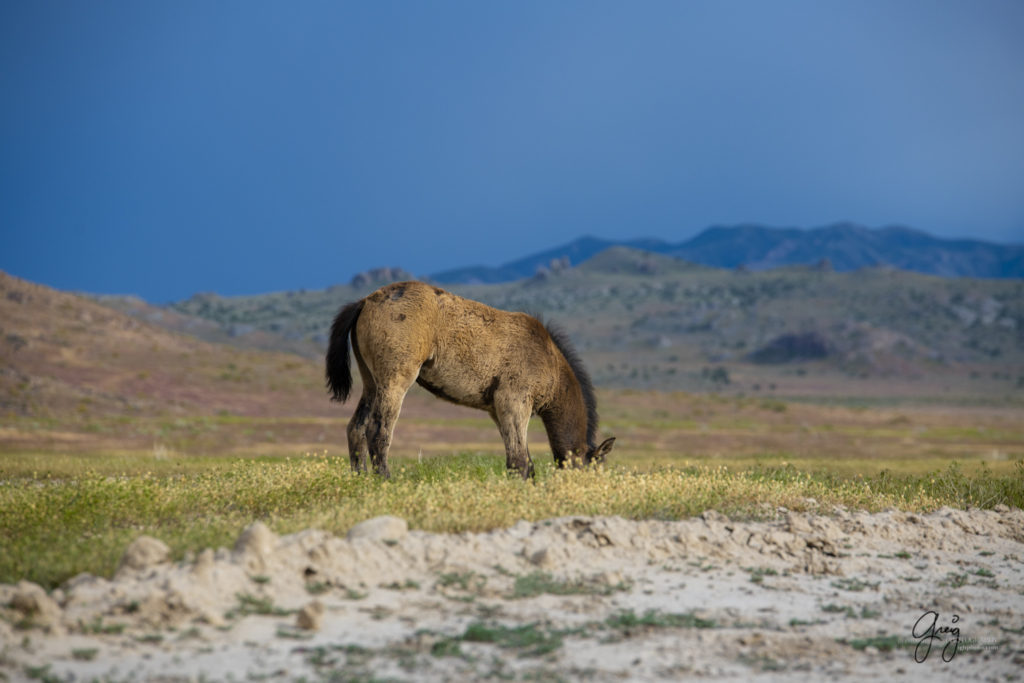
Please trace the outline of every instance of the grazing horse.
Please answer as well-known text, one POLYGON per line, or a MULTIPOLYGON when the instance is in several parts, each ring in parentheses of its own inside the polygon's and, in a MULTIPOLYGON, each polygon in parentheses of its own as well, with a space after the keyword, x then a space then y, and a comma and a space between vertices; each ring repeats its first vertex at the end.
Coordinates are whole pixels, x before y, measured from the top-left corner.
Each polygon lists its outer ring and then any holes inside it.
POLYGON ((367 452, 377 474, 389 476, 387 457, 393 430, 408 389, 416 382, 436 396, 451 402, 487 411, 498 427, 506 449, 506 466, 526 479, 534 475, 527 442, 528 421, 536 413, 543 421, 555 461, 560 467, 602 462, 613 446, 614 437, 594 446, 598 420, 593 387, 580 360, 563 333, 546 326, 530 315, 499 310, 420 282, 402 282, 384 286, 363 299, 344 306, 333 321, 326 358, 326 380, 333 399, 344 403, 353 385, 349 357, 349 338, 363 383, 363 392, 346 431, 353 470, 366 471, 367 452))

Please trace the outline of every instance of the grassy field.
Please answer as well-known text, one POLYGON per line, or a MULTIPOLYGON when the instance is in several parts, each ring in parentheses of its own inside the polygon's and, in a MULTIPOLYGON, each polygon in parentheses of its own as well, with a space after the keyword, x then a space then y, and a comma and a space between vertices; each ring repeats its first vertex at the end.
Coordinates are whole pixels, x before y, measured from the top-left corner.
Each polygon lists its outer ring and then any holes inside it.
POLYGON ((795 510, 829 510, 835 505, 875 511, 891 507, 913 511, 930 511, 945 505, 990 507, 1000 503, 1024 507, 1024 464, 1017 462, 1014 471, 1001 476, 984 467, 970 474, 957 465, 921 475, 897 475, 886 471, 875 475, 849 477, 802 471, 792 466, 756 466, 737 469, 704 466, 660 467, 645 471, 619 466, 583 471, 557 471, 547 462, 539 463, 537 480, 532 485, 507 476, 499 456, 468 453, 398 465, 392 481, 350 473, 347 461, 315 454, 298 457, 241 459, 173 457, 156 462, 144 456, 122 456, 97 471, 88 459, 67 457, 46 463, 47 473, 29 470, 34 460, 28 456, 5 463, 0 494, 0 533, 6 539, 0 559, 0 583, 25 578, 51 587, 81 571, 110 576, 126 544, 142 533, 165 540, 178 558, 205 547, 230 546, 241 528, 259 518, 281 534, 313 526, 342 534, 358 520, 389 513, 407 519, 412 527, 434 531, 478 531, 512 524, 521 519, 534 520, 567 515, 619 515, 629 518, 679 519, 713 508, 740 519, 774 517, 779 507, 795 510), (107 473, 112 463, 122 467, 121 474, 107 473))
MULTIPOLYGON (((869 474, 886 469, 910 475, 943 468, 955 459, 970 469, 983 462, 997 473, 1010 473, 1015 460, 1024 458, 1024 433, 1020 409, 1012 406, 850 405, 780 400, 775 398, 618 390, 600 390, 601 438, 617 436, 612 463, 647 469, 658 466, 725 465, 732 467, 793 465, 808 471, 822 470, 843 475, 869 474)), ((266 456, 289 457, 311 452, 345 456, 345 425, 353 407, 323 402, 326 408, 313 415, 241 415, 222 411, 192 414, 133 415, 74 413, 51 417, 0 415, 0 455, 6 463, 31 463, 40 473, 56 466, 64 458, 82 458, 103 473, 120 473, 122 458, 148 459, 158 465, 167 456, 245 457, 266 456)), ((421 459, 468 452, 501 453, 501 441, 494 424, 485 413, 444 403, 415 386, 410 392, 395 430, 392 457, 421 459)), ((550 457, 543 427, 536 418, 530 426, 530 447, 538 461, 550 457)))
POLYGON ((608 467, 595 471, 554 471, 541 424, 531 425, 531 449, 539 470, 535 485, 506 477, 498 432, 486 414, 445 404, 417 389, 409 394, 395 433, 391 481, 351 475, 344 447, 344 427, 352 407, 333 407, 334 416, 268 416, 215 413, 124 416, 76 411, 52 417, 6 415, 0 423, 0 583, 26 578, 51 587, 82 571, 111 576, 125 546, 141 533, 159 537, 180 557, 207 547, 230 545, 243 527, 259 518, 281 534, 313 526, 343 534, 354 522, 383 513, 403 516, 413 528, 437 531, 480 530, 561 515, 620 515, 632 518, 684 518, 712 508, 735 517, 772 517, 781 508, 829 512, 834 504, 874 511, 890 507, 923 512, 943 506, 1024 505, 1024 425, 1014 407, 901 405, 864 407, 746 397, 622 390, 599 392, 601 435, 618 437, 608 467))
MULTIPOLYGON (((730 381, 712 394, 714 371, 702 380, 703 355, 688 367, 702 393, 600 390, 601 437, 618 438, 606 470, 555 472, 540 422, 531 425, 531 448, 539 473, 535 484, 505 477, 500 437, 487 415, 441 402, 416 388, 407 397, 392 447, 392 481, 350 475, 345 448, 345 424, 353 408, 329 403, 323 387, 322 363, 290 354, 245 351, 184 336, 84 299, 0 274, 0 317, 6 325, 0 351, 0 583, 27 578, 50 588, 81 571, 110 576, 126 544, 143 533, 161 538, 179 558, 206 547, 230 545, 243 527, 260 518, 280 534, 312 526, 343 534, 354 522, 380 514, 402 515, 415 528, 439 531, 479 530, 562 515, 619 515, 635 518, 682 518, 712 508, 737 517, 771 517, 779 508, 830 511, 833 505, 875 510, 891 507, 924 511, 944 506, 1024 505, 1024 418, 1014 379, 1019 344, 1005 326, 996 358, 1003 369, 956 382, 956 375, 921 380, 885 373, 851 377, 809 364, 766 367, 733 362, 730 381)), ((743 299, 745 283, 726 273, 714 291, 666 281, 653 290, 648 282, 612 283, 621 290, 594 293, 584 272, 577 286, 537 290, 558 297, 537 308, 570 315, 566 326, 581 337, 583 353, 603 353, 588 342, 596 329, 612 339, 671 334, 654 318, 622 338, 623 318, 597 316, 612 295, 625 310, 655 300, 674 306, 710 298, 717 311, 773 300, 769 291, 743 299)), ((609 357, 592 356, 595 375, 620 373, 622 359, 636 360, 632 341, 609 357)), ((985 283, 929 283, 934 286, 978 288, 1016 317, 1018 299, 985 283)), ((646 349, 683 368, 683 348, 701 349, 700 332, 686 345, 646 349)), ((687 386, 663 363, 645 369, 674 387, 687 386)), ((807 287, 817 274, 776 273, 773 277, 807 287)), ((710 325, 705 342, 718 349, 727 330, 710 325)), ((534 296, 533 283, 523 283, 509 295, 534 296)), ((308 318, 324 325, 334 311, 326 309, 308 318)), ((949 302, 976 299, 956 291, 949 302)), ((969 373, 973 356, 956 372, 969 373)), ((284 296, 297 307, 304 299, 284 296)))
POLYGON ((828 512, 835 505, 875 511, 891 507, 922 512, 946 506, 1024 506, 1024 429, 1013 413, 998 410, 866 409, 747 399, 627 391, 602 393, 603 432, 619 437, 609 465, 596 471, 556 471, 552 466, 540 424, 530 429, 538 476, 533 485, 506 476, 497 433, 487 416, 412 394, 396 432, 391 481, 352 475, 340 449, 323 446, 341 441, 347 409, 337 418, 172 417, 123 420, 113 417, 76 425, 7 419, 0 463, 0 583, 28 579, 51 587, 81 571, 112 575, 124 546, 141 533, 165 540, 179 558, 206 547, 229 546, 243 527, 258 518, 282 534, 313 526, 341 534, 357 521, 384 513, 402 516, 415 528, 436 531, 475 531, 563 515, 620 515, 631 518, 677 519, 714 509, 742 519, 777 515, 779 508, 828 512))

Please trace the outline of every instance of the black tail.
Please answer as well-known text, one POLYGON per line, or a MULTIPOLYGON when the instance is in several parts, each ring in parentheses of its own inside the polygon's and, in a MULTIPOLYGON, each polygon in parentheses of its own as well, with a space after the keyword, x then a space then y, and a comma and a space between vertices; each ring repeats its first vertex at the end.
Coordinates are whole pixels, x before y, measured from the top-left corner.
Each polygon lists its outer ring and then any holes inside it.
POLYGON ((360 300, 349 304, 342 308, 333 321, 326 358, 325 378, 327 386, 332 395, 332 400, 345 402, 350 394, 352 383, 349 352, 349 339, 363 306, 364 302, 360 300))

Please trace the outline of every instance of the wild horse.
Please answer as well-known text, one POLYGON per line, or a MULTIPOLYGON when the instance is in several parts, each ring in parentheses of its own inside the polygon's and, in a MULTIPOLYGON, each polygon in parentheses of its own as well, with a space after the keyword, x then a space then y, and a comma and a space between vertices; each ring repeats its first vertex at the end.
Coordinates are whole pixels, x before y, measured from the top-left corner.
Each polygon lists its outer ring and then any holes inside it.
POLYGON ((367 453, 377 473, 389 477, 387 458, 393 430, 407 391, 414 381, 443 400, 487 411, 498 427, 506 449, 506 466, 526 479, 534 474, 527 443, 528 421, 534 413, 542 418, 555 461, 561 467, 601 462, 612 449, 614 437, 595 446, 598 423, 594 390, 581 361, 564 334, 529 315, 499 310, 418 281, 390 284, 342 308, 333 321, 326 359, 326 380, 333 399, 344 403, 353 387, 349 356, 349 338, 363 383, 362 395, 347 428, 352 469, 365 472, 367 453))

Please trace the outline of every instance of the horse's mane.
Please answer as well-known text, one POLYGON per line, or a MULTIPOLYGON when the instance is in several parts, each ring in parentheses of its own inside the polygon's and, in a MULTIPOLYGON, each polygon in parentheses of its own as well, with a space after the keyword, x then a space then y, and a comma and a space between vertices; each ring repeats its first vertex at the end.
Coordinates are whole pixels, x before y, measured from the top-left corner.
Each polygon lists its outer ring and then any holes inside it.
POLYGON ((553 341, 568 363, 580 386, 587 415, 587 443, 589 447, 594 448, 598 424, 597 404, 593 385, 581 359, 572 344, 566 332, 555 324, 541 320, 553 341))

